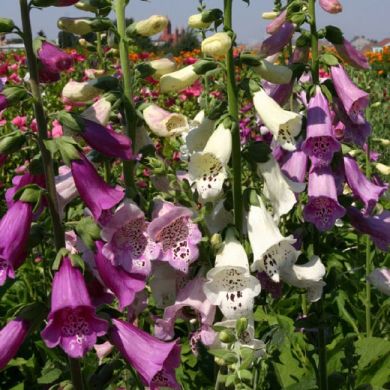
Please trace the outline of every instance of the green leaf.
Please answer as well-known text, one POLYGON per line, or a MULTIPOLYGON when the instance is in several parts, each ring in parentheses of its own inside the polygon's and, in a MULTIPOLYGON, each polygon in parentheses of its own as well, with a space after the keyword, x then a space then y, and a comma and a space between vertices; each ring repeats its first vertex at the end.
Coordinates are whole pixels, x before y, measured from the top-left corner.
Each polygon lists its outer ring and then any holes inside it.
POLYGON ((95 248, 95 241, 100 238, 100 229, 91 217, 85 217, 80 220, 76 226, 75 229, 77 233, 81 238, 87 247, 92 250, 95 248))
POLYGON ((325 53, 320 56, 320 61, 326 64, 327 65, 331 66, 335 66, 339 64, 337 57, 329 53, 325 53))
POLYGON ((234 374, 230 374, 228 375, 227 376, 225 382, 225 386, 228 387, 233 385, 236 379, 236 375, 234 374))
POLYGON ((57 368, 53 368, 37 379, 38 384, 50 384, 54 382, 59 379, 62 373, 62 371, 61 370, 57 368))
POLYGON ((245 369, 241 369, 240 371, 239 369, 239 377, 244 380, 251 381, 252 381, 253 376, 251 372, 250 371, 245 369))
POLYGON ((325 27, 325 38, 330 42, 333 44, 342 44, 343 42, 343 34, 341 30, 337 27, 335 26, 329 25, 325 27))
POLYGON ((361 356, 358 363, 359 368, 363 368, 369 365, 374 364, 376 360, 390 353, 390 341, 386 340, 382 338, 373 337, 369 337, 358 340, 355 342, 356 352, 361 356))
POLYGON ((258 163, 265 163, 269 160, 271 152, 271 150, 269 146, 264 142, 252 142, 248 147, 244 155, 247 160, 251 162, 258 163))

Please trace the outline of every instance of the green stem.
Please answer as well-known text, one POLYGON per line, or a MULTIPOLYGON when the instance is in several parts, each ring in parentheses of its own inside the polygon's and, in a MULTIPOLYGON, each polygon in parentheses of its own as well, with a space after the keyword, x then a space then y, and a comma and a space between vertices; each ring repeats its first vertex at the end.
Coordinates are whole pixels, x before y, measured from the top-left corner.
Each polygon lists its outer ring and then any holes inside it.
POLYGON ((71 377, 74 390, 83 390, 84 386, 83 379, 81 371, 80 363, 79 359, 73 359, 69 357, 68 360, 69 365, 71 373, 71 377))
POLYGON ((328 390, 327 365, 326 337, 325 336, 325 326, 323 304, 322 299, 317 302, 317 314, 320 319, 320 324, 318 330, 318 350, 319 360, 318 364, 319 382, 319 390, 328 390))
POLYGON ((102 43, 101 33, 97 31, 96 36, 97 52, 99 60, 98 67, 100 69, 105 69, 105 64, 103 52, 102 43))
MULTIPOLYGON (((371 252, 371 241, 369 236, 367 234, 366 239, 366 262, 365 266, 366 276, 366 280, 365 284, 366 288, 365 314, 366 324, 366 331, 367 337, 372 336, 371 317, 371 287, 367 279, 367 277, 370 273, 372 269, 371 252)), ((366 175, 368 179, 371 173, 370 164, 370 149, 369 138, 367 142, 366 161, 366 175)))
MULTIPOLYGON (((243 209, 242 202, 241 177, 241 148, 240 135, 238 121, 238 91, 235 80, 235 75, 233 53, 233 47, 231 47, 227 54, 226 59, 227 81, 228 107, 229 114, 232 121, 232 156, 233 178, 233 198, 234 210, 235 226, 240 235, 240 237, 242 233, 243 209)), ((224 24, 226 31, 232 31, 232 4, 233 0, 224 0, 224 24)))
POLYGON ((318 56, 319 58, 318 47, 318 36, 316 24, 315 5, 315 0, 309 0, 308 7, 309 16, 309 20, 311 36, 311 48, 312 60, 311 71, 314 85, 319 83, 319 63, 318 56))
POLYGON ((47 123, 42 100, 39 82, 37 59, 33 47, 33 42, 30 18, 30 8, 27 0, 20 0, 20 6, 23 31, 23 35, 30 77, 29 81, 33 100, 34 111, 38 129, 38 136, 37 141, 40 151, 44 171, 46 187, 48 193, 47 200, 53 227, 55 245, 57 250, 65 246, 64 233, 57 202, 57 197, 55 185, 55 177, 52 158, 44 143, 48 137, 47 132, 47 123))
MULTIPOLYGON (((120 60, 123 78, 123 88, 124 94, 123 98, 124 104, 125 128, 125 132, 132 141, 133 149, 134 149, 137 119, 133 105, 132 82, 132 77, 128 55, 128 46, 126 38, 126 29, 125 14, 126 0, 115 0, 115 10, 117 22, 117 30, 119 38, 119 42, 120 60)), ((127 197, 133 198, 137 192, 134 179, 135 173, 135 161, 123 161, 123 171, 127 197)))

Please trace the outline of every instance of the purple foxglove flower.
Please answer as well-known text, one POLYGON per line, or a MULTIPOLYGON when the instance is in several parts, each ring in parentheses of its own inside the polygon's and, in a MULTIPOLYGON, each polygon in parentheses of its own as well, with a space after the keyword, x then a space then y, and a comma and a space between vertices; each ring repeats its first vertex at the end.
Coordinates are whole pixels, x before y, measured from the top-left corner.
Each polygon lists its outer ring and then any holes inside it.
POLYGON ((301 150, 297 150, 292 152, 288 152, 281 158, 279 162, 282 173, 289 179, 296 182, 303 183, 305 182, 305 180, 307 169, 307 161, 308 159, 306 154, 301 150))
POLYGON ((139 315, 140 314, 147 308, 148 304, 148 293, 145 289, 135 294, 135 298, 132 304, 127 309, 127 319, 130 323, 131 322, 135 321, 139 315))
POLYGON ((331 116, 327 100, 318 86, 315 96, 310 99, 307 112, 307 132, 306 139, 302 145, 302 150, 309 156, 314 167, 324 165, 328 165, 331 161, 335 152, 340 149, 340 144, 333 135, 331 116))
POLYGON ((365 123, 363 112, 369 103, 369 94, 360 89, 351 81, 343 67, 339 65, 340 66, 331 66, 331 72, 333 83, 338 96, 341 101, 344 108, 351 121, 356 124, 361 125, 365 123))
POLYGON ((171 203, 160 200, 156 200, 153 214, 153 221, 148 225, 147 232, 150 238, 160 245, 161 253, 159 260, 166 261, 174 268, 182 272, 187 273, 190 264, 198 258, 199 252, 197 245, 201 239, 201 233, 197 225, 191 221, 192 211, 184 207, 176 206, 171 203))
POLYGON ((282 283, 274 282, 268 275, 265 271, 262 271, 257 273, 257 277, 259 280, 263 291, 270 293, 273 299, 280 299, 283 293, 282 289, 283 285, 282 283))
POLYGON ((341 218, 345 215, 345 209, 340 205, 338 201, 335 180, 331 168, 326 167, 311 170, 309 174, 308 193, 308 202, 304 209, 304 218, 305 220, 314 224, 318 230, 323 231, 331 229, 334 226, 336 219, 341 218))
POLYGON ((41 65, 38 70, 39 82, 45 84, 53 83, 59 81, 61 77, 60 73, 55 73, 47 71, 42 65, 41 65))
POLYGON ((180 346, 174 341, 167 343, 163 342, 131 324, 120 320, 112 319, 113 326, 111 330, 111 336, 112 342, 118 349, 131 366, 137 371, 145 385, 149 386, 150 390, 157 390, 161 387, 167 387, 171 389, 180 390, 181 388, 177 382, 175 376, 175 369, 180 365, 180 346))
POLYGON ((100 124, 84 118, 84 127, 80 133, 80 134, 91 147, 103 154, 110 157, 119 158, 126 160, 130 160, 133 158, 131 145, 131 141, 128 137, 100 124))
POLYGON ((91 302, 82 273, 76 268, 72 266, 71 261, 66 257, 62 260, 60 268, 54 277, 52 286, 51 307, 47 324, 41 335, 47 347, 53 348, 59 345, 64 350, 66 354, 72 358, 80 358, 84 356, 88 350, 91 350, 96 342, 98 336, 103 336, 108 331, 108 322, 96 316, 94 307, 91 302))
POLYGON ((63 71, 68 70, 72 65, 73 60, 71 56, 61 50, 56 46, 46 41, 44 41, 40 47, 37 52, 37 56, 43 66, 45 71, 52 73, 59 73, 63 71))
POLYGON ((274 84, 269 82, 265 80, 262 80, 262 84, 264 89, 269 97, 270 97, 277 102, 280 106, 284 106, 287 102, 293 90, 293 83, 281 84, 274 84))
POLYGON ((109 210, 121 201, 125 195, 123 191, 120 187, 112 188, 101 178, 93 166, 84 155, 80 154, 80 159, 71 161, 71 170, 76 187, 81 197, 91 211, 94 218, 98 220, 104 210, 109 210))
POLYGON ((24 341, 27 335, 30 328, 30 323, 26 320, 18 317, 8 322, 7 325, 0 330, 0 370, 2 370, 8 363, 17 353, 20 347, 24 341))
POLYGON ((282 26, 285 23, 287 14, 287 9, 285 9, 271 22, 266 26, 266 32, 271 35, 277 32, 282 26))
POLYGON ((295 29, 293 24, 289 22, 285 22, 275 33, 263 41, 260 48, 260 56, 266 57, 274 54, 282 50, 290 41, 294 33, 295 29))
MULTIPOLYGON (((367 277, 368 282, 371 284, 384 294, 389 295, 390 297, 390 269, 386 268, 380 268, 382 269, 377 268, 372 271, 367 277)), ((1 365, 0 363, 0 367, 1 369, 1 365)))
POLYGON ((367 216, 362 213, 357 208, 351 207, 347 207, 347 214, 352 225, 357 231, 363 234, 368 234, 371 238, 377 247, 383 251, 388 251, 390 248, 390 212, 386 210, 381 213, 381 214, 373 216, 367 216))
POLYGON ((62 218, 64 215, 64 210, 67 204, 77 197, 78 193, 72 174, 71 169, 66 166, 61 166, 59 169, 59 175, 55 177, 55 182, 59 212, 62 218))
POLYGON ((155 336, 162 340, 168 341, 174 339, 174 327, 176 318, 187 318, 183 310, 186 307, 190 307, 199 317, 200 325, 211 326, 214 320, 216 308, 207 299, 203 291, 203 286, 205 282, 205 278, 197 277, 196 278, 187 283, 183 289, 179 291, 175 303, 169 307, 165 308, 163 318, 155 320, 155 336))
POLYGON ((296 46, 289 61, 289 63, 293 64, 298 63, 302 63, 306 64, 308 62, 309 56, 309 51, 310 53, 309 47, 305 46, 306 47, 300 47, 296 46))
POLYGON ((361 171, 356 161, 352 157, 346 156, 344 158, 344 165, 345 175, 348 185, 351 189, 354 195, 358 198, 364 203, 365 209, 365 214, 371 214, 371 213, 382 194, 388 189, 388 185, 377 185, 370 181, 361 171))
POLYGON ((136 293, 143 290, 145 286, 145 276, 133 274, 127 272, 120 266, 114 266, 109 259, 106 258, 102 252, 103 250, 103 242, 99 241, 96 242, 97 252, 95 259, 96 266, 100 277, 104 284, 109 289, 118 297, 120 310, 122 310, 134 301, 136 293))
POLYGON ((105 223, 101 232, 101 237, 106 243, 102 250, 103 255, 115 266, 121 266, 126 272, 148 276, 151 270, 151 261, 157 258, 160 254, 160 250, 159 246, 150 240, 146 234, 147 224, 144 213, 138 207, 134 202, 125 200, 123 204, 119 206, 113 216, 105 223))
POLYGON ((33 215, 32 210, 32 204, 20 201, 16 201, 8 210, 0 221, 0 230, 1 234, 0 247, 0 286, 4 284, 7 277, 14 278, 15 276, 15 271, 22 263, 27 255, 26 251, 28 238, 33 215))
POLYGON ((347 39, 343 38, 343 42, 340 44, 336 44, 334 45, 338 53, 342 59, 350 65, 356 68, 361 69, 369 69, 370 67, 369 63, 367 58, 350 43, 347 39))
POLYGON ((319 4, 322 9, 329 13, 334 14, 341 12, 342 12, 342 6, 339 0, 319 0, 319 4))
POLYGON ((202 326, 196 331, 192 333, 191 333, 189 342, 192 351, 195 356, 198 356, 199 352, 199 342, 200 342, 205 346, 210 346, 214 344, 217 338, 217 334, 213 329, 211 326, 202 326))

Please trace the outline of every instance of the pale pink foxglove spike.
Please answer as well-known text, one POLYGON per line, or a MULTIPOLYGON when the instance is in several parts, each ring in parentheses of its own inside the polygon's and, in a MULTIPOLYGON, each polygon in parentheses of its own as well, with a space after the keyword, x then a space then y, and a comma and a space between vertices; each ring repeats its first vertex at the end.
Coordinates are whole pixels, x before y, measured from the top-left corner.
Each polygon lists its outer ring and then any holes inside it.
POLYGON ((319 0, 319 4, 322 9, 329 13, 334 14, 342 12, 343 8, 339 0, 319 0))

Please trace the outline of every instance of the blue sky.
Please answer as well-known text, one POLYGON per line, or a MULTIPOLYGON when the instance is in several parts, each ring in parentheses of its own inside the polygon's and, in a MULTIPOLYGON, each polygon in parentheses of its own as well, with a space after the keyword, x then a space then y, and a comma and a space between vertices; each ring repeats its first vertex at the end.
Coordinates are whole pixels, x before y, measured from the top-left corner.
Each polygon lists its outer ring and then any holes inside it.
MULTIPOLYGON (((335 15, 328 14, 318 7, 317 13, 319 26, 330 24, 338 25, 344 32, 346 37, 350 39, 356 35, 365 35, 366 37, 380 40, 390 36, 390 25, 389 21, 390 9, 390 0, 340 0, 344 8, 343 13, 335 15)), ((265 36, 265 29, 266 21, 261 19, 262 12, 272 10, 273 0, 251 0, 250 7, 240 0, 234 0, 234 27, 238 37, 238 41, 249 44, 261 41, 265 36)), ((136 19, 142 19, 154 14, 166 15, 171 19, 173 27, 185 27, 188 16, 196 12, 198 0, 150 0, 146 2, 138 0, 131 0, 127 10, 127 16, 136 19)), ((89 15, 73 7, 65 7, 59 8, 51 7, 42 11, 34 10, 32 16, 34 33, 43 29, 50 38, 56 38, 58 31, 56 25, 57 19, 62 16, 72 17, 89 15)), ((19 9, 17 0, 1 0, 0 16, 13 18, 15 22, 20 25, 19 9)), ((223 0, 206 0, 205 2, 209 8, 223 7, 223 0)))

